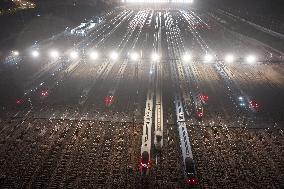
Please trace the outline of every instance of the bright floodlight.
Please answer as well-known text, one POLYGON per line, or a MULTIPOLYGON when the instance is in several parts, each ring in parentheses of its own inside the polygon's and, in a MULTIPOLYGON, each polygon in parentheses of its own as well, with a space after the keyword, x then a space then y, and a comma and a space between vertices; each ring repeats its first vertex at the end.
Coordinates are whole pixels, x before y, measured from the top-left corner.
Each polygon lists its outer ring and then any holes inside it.
POLYGON ((204 57, 204 62, 207 63, 208 63, 212 62, 214 57, 210 54, 206 54, 204 57))
POLYGON ((110 57, 110 59, 114 61, 118 59, 119 56, 117 52, 111 52, 110 57))
POLYGON ((130 57, 132 61, 137 61, 139 58, 139 54, 135 52, 131 53, 130 57))
POLYGON ((152 56, 152 60, 154 61, 158 61, 160 58, 158 54, 157 53, 153 53, 152 56))
POLYGON ((91 53, 90 51, 89 57, 90 55, 90 59, 95 60, 97 60, 99 56, 98 52, 94 51, 92 51, 91 53))
POLYGON ((256 61, 256 57, 254 55, 250 55, 246 57, 246 62, 250 64, 257 62, 256 61))
POLYGON ((51 58, 58 58, 59 56, 59 52, 55 50, 51 50, 53 51, 50 51, 50 54, 51 58))
POLYGON ((17 51, 12 51, 12 53, 14 56, 18 56, 19 54, 19 52, 17 51))
POLYGON ((191 59, 192 58, 190 54, 187 53, 183 55, 183 61, 185 62, 189 62, 191 59))
POLYGON ((225 56, 225 62, 230 63, 234 62, 235 58, 232 54, 229 54, 225 56))
POLYGON ((77 59, 79 57, 79 53, 76 51, 71 51, 70 53, 70 57, 73 59, 77 59))
POLYGON ((31 53, 32 57, 36 58, 39 57, 40 54, 39 53, 37 50, 33 50, 31 53))

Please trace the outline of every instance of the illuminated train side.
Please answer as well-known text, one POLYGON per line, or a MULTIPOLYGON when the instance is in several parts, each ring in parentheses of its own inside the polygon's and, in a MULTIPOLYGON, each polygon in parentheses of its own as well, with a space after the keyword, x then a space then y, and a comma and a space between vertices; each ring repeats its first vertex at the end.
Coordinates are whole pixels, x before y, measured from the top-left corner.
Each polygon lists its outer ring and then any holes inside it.
MULTIPOLYGON (((156 74, 150 74, 150 78, 149 79, 151 86, 148 91, 147 94, 147 98, 146 102, 144 118, 143 131, 142 139, 141 152, 141 158, 139 166, 140 166, 140 171, 142 176, 148 175, 149 174, 149 170, 151 166, 151 161, 150 153, 151 155, 152 135, 152 128, 153 120, 154 92, 153 86, 154 82, 154 75, 156 74)), ((153 69, 151 68, 151 70, 155 70, 153 69)))
POLYGON ((154 139, 154 143, 155 149, 159 151, 162 149, 163 145, 163 108, 162 91, 161 87, 162 83, 162 68, 160 64, 157 65, 156 83, 156 87, 155 104, 155 124, 154 139))
POLYGON ((183 161, 184 167, 184 173, 185 179, 184 181, 187 186, 195 186, 199 183, 198 182, 196 175, 196 170, 192 152, 190 144, 187 130, 185 122, 184 111, 183 109, 181 97, 178 95, 176 95, 175 100, 175 106, 177 119, 177 123, 179 135, 183 161))
POLYGON ((147 99, 146 103, 144 120, 143 131, 142 139, 141 154, 141 158, 139 166, 140 166, 140 171, 142 176, 148 175, 149 174, 149 170, 151 166, 150 158, 151 148, 151 130, 153 122, 152 118, 153 110, 153 99, 154 95, 153 91, 149 90, 147 94, 147 99))

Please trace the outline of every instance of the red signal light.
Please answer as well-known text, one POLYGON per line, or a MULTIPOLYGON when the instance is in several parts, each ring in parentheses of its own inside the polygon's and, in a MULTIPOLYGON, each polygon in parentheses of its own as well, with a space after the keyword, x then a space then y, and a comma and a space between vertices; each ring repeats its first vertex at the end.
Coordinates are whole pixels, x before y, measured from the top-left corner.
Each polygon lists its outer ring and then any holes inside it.
POLYGON ((151 163, 150 159, 147 163, 143 163, 141 158, 140 163, 140 169, 142 169, 144 167, 148 169, 151 167, 151 163))
POLYGON ((203 117, 203 113, 201 111, 199 114, 198 112, 198 117, 201 117, 199 118, 203 117))
POLYGON ((21 104, 24 102, 20 99, 17 99, 16 102, 16 104, 20 105, 21 104))
POLYGON ((208 96, 204 96, 205 101, 208 101, 209 97, 208 96))
POLYGON ((194 185, 197 185, 198 184, 198 180, 195 178, 188 178, 190 179, 186 179, 185 182, 187 185, 192 185, 190 186, 194 185))
POLYGON ((208 101, 209 97, 206 95, 204 95, 200 93, 198 96, 199 96, 199 99, 205 102, 208 101))
POLYGON ((106 106, 110 106, 113 102, 113 98, 115 97, 111 96, 106 96, 104 100, 106 106))
POLYGON ((259 104, 255 101, 250 101, 249 104, 251 108, 258 109, 259 108, 259 104))
POLYGON ((42 98, 43 97, 47 97, 48 95, 48 90, 43 90, 41 93, 42 98))

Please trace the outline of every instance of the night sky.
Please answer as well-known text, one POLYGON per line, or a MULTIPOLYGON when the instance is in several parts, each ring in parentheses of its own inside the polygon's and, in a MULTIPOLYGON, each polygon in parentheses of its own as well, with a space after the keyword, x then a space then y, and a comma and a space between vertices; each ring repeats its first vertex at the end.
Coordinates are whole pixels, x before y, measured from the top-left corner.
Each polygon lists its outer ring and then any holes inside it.
MULTIPOLYGON (((86 18, 89 18, 102 11, 113 6, 116 6, 118 1, 104 0, 33 0, 37 6, 34 10, 27 10, 11 14, 2 15, 0 18, 1 29, 0 34, 0 45, 5 49, 14 44, 19 45, 26 46, 28 41, 30 43, 31 39, 38 40, 43 39, 62 30, 66 27, 70 26, 71 27, 76 25, 86 18), (42 25, 49 25, 49 29, 42 29, 42 27, 35 27, 35 23, 42 23, 42 25), (13 35, 13 33, 20 36, 10 41, 9 36, 13 35), (37 33, 31 32, 35 30, 37 31, 37 33), (37 15, 41 15, 41 17, 37 17, 37 15), (24 40, 21 36, 25 36, 24 40)), ((227 9, 230 11, 239 12, 237 14, 254 17, 262 17, 269 22, 273 19, 279 23, 284 25, 284 12, 282 8, 284 7, 284 1, 280 0, 204 0, 195 0, 194 5, 199 8, 216 8, 227 9)), ((0 5, 1 9, 6 9, 14 7, 10 0, 1 0, 0 5)))

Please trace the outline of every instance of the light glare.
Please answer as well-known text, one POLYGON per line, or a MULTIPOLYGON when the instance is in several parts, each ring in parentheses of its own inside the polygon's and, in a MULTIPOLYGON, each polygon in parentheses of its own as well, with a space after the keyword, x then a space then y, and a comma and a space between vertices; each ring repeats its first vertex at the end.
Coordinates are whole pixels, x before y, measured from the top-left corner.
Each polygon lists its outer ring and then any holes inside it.
POLYGON ((204 62, 209 63, 213 61, 213 56, 210 54, 206 54, 204 57, 204 62))
POLYGON ((39 52, 37 50, 33 50, 31 53, 31 55, 35 58, 39 57, 39 52))
POLYGON ((110 55, 110 59, 114 61, 118 59, 119 56, 117 52, 112 52, 110 55))
POLYGON ((12 53, 14 56, 18 56, 19 54, 19 52, 17 51, 12 51, 12 53))
POLYGON ((140 58, 139 57, 138 53, 134 52, 133 52, 130 57, 132 61, 136 61, 140 58))
POLYGON ((189 62, 191 59, 192 58, 190 54, 186 53, 185 55, 184 53, 183 60, 185 62, 189 62))
POLYGON ((248 55, 246 59, 246 62, 250 64, 257 62, 256 61, 256 57, 253 55, 248 55))
POLYGON ((50 53, 51 58, 58 58, 59 56, 59 52, 55 50, 52 50, 50 53))
POLYGON ((95 60, 97 60, 99 56, 98 52, 94 51, 92 51, 91 53, 90 51, 89 57, 90 55, 90 59, 95 60))
POLYGON ((152 60, 154 61, 158 61, 160 58, 158 54, 157 53, 153 53, 152 56, 152 60))
POLYGON ((78 52, 74 51, 73 50, 70 54, 70 57, 73 59, 77 59, 79 56, 78 52))
POLYGON ((230 63, 234 62, 235 58, 232 54, 228 54, 227 56, 226 54, 225 61, 225 62, 230 63))

